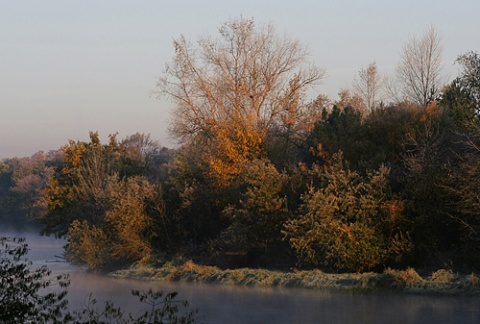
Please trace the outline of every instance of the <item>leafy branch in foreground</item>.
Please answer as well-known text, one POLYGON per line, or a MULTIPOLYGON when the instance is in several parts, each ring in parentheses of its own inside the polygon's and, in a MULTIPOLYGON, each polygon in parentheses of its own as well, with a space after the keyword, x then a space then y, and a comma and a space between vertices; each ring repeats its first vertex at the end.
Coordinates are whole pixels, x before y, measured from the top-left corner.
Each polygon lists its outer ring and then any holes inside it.
POLYGON ((151 324, 156 323, 196 323, 195 315, 199 310, 192 310, 183 315, 179 315, 179 305, 188 308, 188 302, 174 300, 178 294, 177 292, 164 293, 163 291, 154 292, 150 289, 147 293, 136 290, 132 291, 132 295, 136 296, 142 304, 146 305, 144 312, 137 316, 131 314, 125 315, 120 307, 115 307, 111 301, 107 301, 103 310, 95 307, 97 302, 90 293, 88 305, 80 310, 68 311, 67 288, 70 283, 67 275, 63 274, 52 276, 52 271, 45 266, 32 270, 33 263, 25 258, 29 248, 24 238, 12 238, 0 237, 0 323, 72 323, 76 324, 125 323, 151 324), (57 292, 48 289, 55 285, 59 285, 62 290, 57 292))
POLYGON ((122 312, 121 308, 116 306, 110 301, 105 302, 105 306, 103 310, 96 309, 97 300, 93 298, 91 293, 89 296, 87 307, 79 311, 74 311, 73 314, 68 314, 66 318, 67 323, 83 324, 84 323, 94 324, 113 323, 135 323, 139 324, 174 323, 194 323, 198 322, 195 318, 195 314, 199 313, 197 309, 190 311, 182 316, 178 314, 180 305, 187 309, 189 305, 187 301, 178 301, 174 300, 178 294, 177 292, 164 293, 163 291, 154 292, 150 288, 146 293, 138 290, 132 290, 132 295, 137 297, 141 303, 147 305, 148 309, 136 317, 130 313, 126 315, 122 312))
POLYGON ((35 269, 31 269, 33 263, 24 258, 28 251, 28 246, 23 238, 12 238, 0 237, 0 323, 42 323, 51 322, 56 323, 60 321, 67 306, 68 302, 65 298, 67 294, 66 288, 69 284, 68 275, 62 274, 57 276, 51 277, 51 271, 45 266, 35 269), (63 290, 58 293, 53 292, 41 293, 57 283, 63 290))

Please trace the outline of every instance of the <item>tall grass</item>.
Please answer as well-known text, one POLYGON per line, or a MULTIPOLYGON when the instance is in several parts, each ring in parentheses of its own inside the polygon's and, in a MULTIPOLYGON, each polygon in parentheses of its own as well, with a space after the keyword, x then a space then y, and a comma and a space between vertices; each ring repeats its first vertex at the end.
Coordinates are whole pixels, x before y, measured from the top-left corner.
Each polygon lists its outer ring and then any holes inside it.
POLYGON ((144 265, 136 265, 128 269, 115 271, 109 275, 115 277, 151 280, 197 282, 258 287, 290 287, 314 289, 329 289, 366 292, 383 290, 413 293, 442 294, 467 294, 480 295, 480 279, 476 274, 464 275, 455 274, 449 270, 441 269, 428 276, 422 277, 413 267, 402 270, 387 269, 382 273, 356 273, 334 274, 325 273, 319 270, 300 271, 296 270, 285 272, 271 270, 243 268, 223 270, 214 266, 199 265, 190 260, 176 261, 168 262, 159 267, 155 267, 144 265))

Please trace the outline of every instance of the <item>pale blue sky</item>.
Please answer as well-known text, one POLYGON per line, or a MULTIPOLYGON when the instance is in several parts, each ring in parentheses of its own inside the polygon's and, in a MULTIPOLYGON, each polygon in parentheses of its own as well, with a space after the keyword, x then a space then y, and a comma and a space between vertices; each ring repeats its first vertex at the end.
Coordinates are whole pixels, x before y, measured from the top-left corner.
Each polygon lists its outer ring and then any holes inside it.
POLYGON ((171 104, 150 97, 149 91, 154 90, 156 79, 173 56, 172 40, 182 34, 193 41, 200 35, 215 35, 219 26, 225 21, 241 16, 255 19, 258 24, 272 23, 280 34, 285 33, 309 46, 313 62, 326 70, 327 76, 317 88, 315 93, 324 93, 334 99, 341 88, 348 87, 359 69, 375 60, 382 73, 390 72, 399 59, 399 53, 404 43, 412 36, 421 36, 432 23, 441 37, 444 50, 445 71, 452 79, 457 73, 452 64, 458 55, 471 50, 480 52, 480 1, 407 0, 399 1, 371 0, 366 1, 276 0, 147 1, 33 0, 0 0, 0 158, 31 155, 39 150, 57 149, 70 140, 87 140, 89 131, 99 131, 104 140, 110 133, 119 132, 120 139, 136 132, 148 133, 164 145, 172 146, 166 131, 170 116, 171 104))

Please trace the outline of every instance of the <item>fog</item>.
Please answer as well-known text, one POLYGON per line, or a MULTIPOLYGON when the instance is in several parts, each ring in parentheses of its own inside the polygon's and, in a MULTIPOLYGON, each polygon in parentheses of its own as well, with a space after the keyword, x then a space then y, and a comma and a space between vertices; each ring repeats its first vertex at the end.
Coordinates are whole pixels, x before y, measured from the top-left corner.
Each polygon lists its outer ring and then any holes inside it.
POLYGON ((361 294, 290 288, 264 288, 182 283, 143 281, 111 278, 101 275, 88 273, 77 267, 61 261, 57 256, 62 255, 62 247, 65 242, 51 237, 42 237, 38 235, 38 229, 33 227, 18 227, 0 224, 0 236, 26 237, 30 248, 28 259, 34 262, 33 266, 47 265, 54 273, 69 273, 71 281, 68 296, 70 310, 80 309, 85 305, 91 292, 102 308, 105 300, 112 300, 116 306, 121 306, 126 313, 130 312, 134 314, 142 310, 142 306, 130 293, 132 289, 147 290, 179 291, 178 300, 188 300, 191 308, 199 309, 198 318, 205 323, 387 323, 477 323, 480 319, 480 297, 443 297, 394 294, 361 294))

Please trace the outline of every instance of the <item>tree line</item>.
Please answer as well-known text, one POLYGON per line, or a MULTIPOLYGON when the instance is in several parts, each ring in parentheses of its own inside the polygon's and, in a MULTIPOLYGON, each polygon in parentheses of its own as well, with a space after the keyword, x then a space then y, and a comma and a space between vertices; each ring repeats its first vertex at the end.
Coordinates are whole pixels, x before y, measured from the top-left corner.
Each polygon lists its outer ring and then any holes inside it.
POLYGON ((441 42, 433 26, 421 38, 412 38, 405 45, 394 77, 381 75, 375 62, 360 70, 350 90, 342 89, 336 102, 321 94, 311 100, 308 95, 326 72, 310 63, 308 49, 295 40, 278 36, 272 26, 257 26, 253 20, 243 18, 229 21, 220 27, 218 38, 204 37, 192 44, 184 36, 174 41, 175 55, 158 81, 158 95, 170 98, 175 107, 171 129, 181 145, 175 149, 164 148, 145 134, 136 134, 120 140, 113 134, 106 143, 101 143, 98 133, 90 133, 90 141, 71 141, 59 150, 26 158, 5 159, 0 164, 1 213, 16 218, 25 215, 43 221, 44 233, 67 237, 66 257, 70 260, 97 269, 137 262, 147 262, 179 253, 190 255, 199 261, 226 267, 241 266, 289 268, 294 267, 316 267, 331 271, 365 271, 391 267, 447 267, 470 272, 479 268, 480 206, 480 56, 475 52, 461 53, 456 63, 462 68, 457 78, 448 83, 441 76, 441 42))

